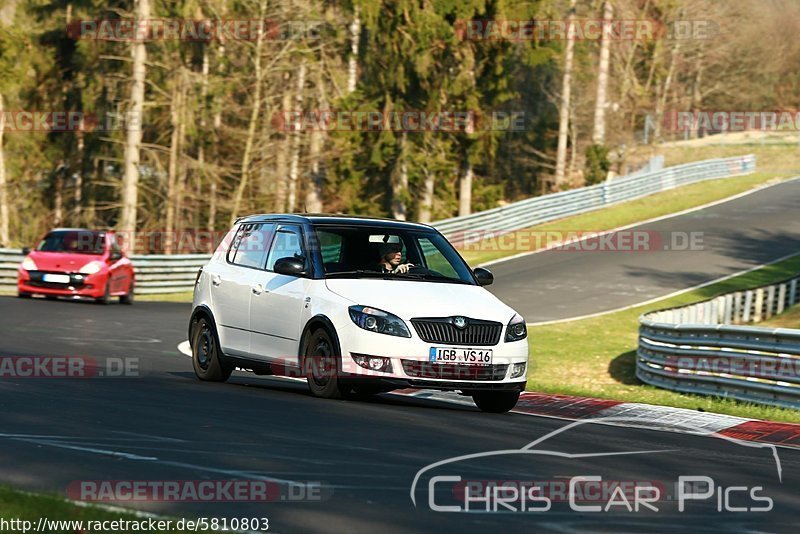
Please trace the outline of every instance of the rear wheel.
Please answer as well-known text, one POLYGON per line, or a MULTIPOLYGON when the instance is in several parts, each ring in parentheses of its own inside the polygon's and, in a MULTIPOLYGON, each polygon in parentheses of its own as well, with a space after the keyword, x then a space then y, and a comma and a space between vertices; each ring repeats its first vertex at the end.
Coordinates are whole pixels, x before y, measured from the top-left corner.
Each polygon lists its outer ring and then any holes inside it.
POLYGON ((308 381, 309 388, 314 395, 320 397, 338 399, 347 395, 350 391, 350 387, 341 380, 339 374, 339 357, 336 353, 335 345, 331 337, 325 329, 321 328, 312 333, 306 348, 303 362, 305 375, 308 381))
POLYGON ((226 363, 220 349, 216 332, 214 327, 208 319, 200 318, 196 325, 191 342, 193 367, 197 377, 201 380, 207 381, 224 382, 229 378, 234 367, 226 363))
POLYGON ((129 305, 133 304, 134 300, 134 282, 135 281, 131 280, 127 293, 119 297, 119 302, 122 304, 129 305))
POLYGON ((504 413, 510 411, 517 403, 520 395, 520 391, 488 391, 486 392, 475 392, 472 396, 475 403, 480 410, 489 413, 504 413))
POLYGON ((32 296, 32 294, 27 292, 19 291, 18 292, 18 298, 31 298, 32 296))

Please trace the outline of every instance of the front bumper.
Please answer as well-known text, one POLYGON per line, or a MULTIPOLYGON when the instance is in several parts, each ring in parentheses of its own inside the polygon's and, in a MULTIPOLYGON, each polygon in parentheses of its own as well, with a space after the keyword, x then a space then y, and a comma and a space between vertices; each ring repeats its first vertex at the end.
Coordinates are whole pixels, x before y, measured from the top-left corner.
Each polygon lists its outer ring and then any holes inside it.
POLYGON ((27 271, 20 268, 18 272, 18 292, 23 293, 58 296, 77 297, 98 298, 104 295, 108 274, 102 271, 89 275, 78 273, 39 271, 27 271), (67 283, 57 283, 44 281, 44 274, 51 274, 68 275, 71 280, 67 283))
POLYGON ((502 338, 496 345, 476 347, 482 349, 492 349, 492 363, 488 365, 441 363, 431 362, 428 356, 432 347, 458 347, 459 345, 426 342, 419 338, 415 331, 411 330, 412 338, 404 338, 366 331, 353 324, 348 318, 348 323, 337 328, 342 353, 341 374, 353 383, 368 382, 372 385, 382 385, 393 388, 415 388, 470 391, 479 390, 524 390, 527 376, 528 348, 527 338, 517 342, 505 342, 502 338), (385 372, 368 370, 360 366, 353 358, 353 354, 389 358, 392 370, 385 372), (515 366, 519 372, 519 364, 525 364, 524 370, 514 375, 515 366))

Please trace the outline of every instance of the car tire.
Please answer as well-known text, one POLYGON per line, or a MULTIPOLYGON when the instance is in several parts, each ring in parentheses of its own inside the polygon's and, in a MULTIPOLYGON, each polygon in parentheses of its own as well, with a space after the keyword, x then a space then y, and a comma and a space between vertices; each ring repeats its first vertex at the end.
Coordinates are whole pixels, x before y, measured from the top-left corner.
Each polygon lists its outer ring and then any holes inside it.
POLYGON ((229 378, 234 369, 232 365, 226 363, 221 352, 216 330, 212 323, 206 318, 200 318, 193 331, 191 343, 193 368, 197 377, 202 381, 224 382, 229 378))
POLYGON ((31 298, 32 296, 32 294, 30 293, 19 291, 17 296, 19 297, 17 298, 31 298))
POLYGON ((319 328, 311 334, 307 344, 303 360, 303 370, 308 382, 309 388, 313 395, 323 398, 338 399, 345 397, 350 393, 350 387, 339 378, 340 362, 336 347, 331 335, 323 328, 319 328))
POLYGON ((119 303, 126 305, 132 305, 134 301, 134 282, 135 281, 131 280, 128 291, 127 293, 119 297, 119 303))
POLYGON ((96 299, 96 303, 103 305, 108 305, 110 302, 110 281, 107 281, 105 288, 104 294, 103 296, 96 299))
POLYGON ((485 392, 475 392, 472 396, 475 403, 481 411, 489 413, 504 413, 509 411, 514 408, 518 401, 520 395, 520 391, 489 391, 485 392))

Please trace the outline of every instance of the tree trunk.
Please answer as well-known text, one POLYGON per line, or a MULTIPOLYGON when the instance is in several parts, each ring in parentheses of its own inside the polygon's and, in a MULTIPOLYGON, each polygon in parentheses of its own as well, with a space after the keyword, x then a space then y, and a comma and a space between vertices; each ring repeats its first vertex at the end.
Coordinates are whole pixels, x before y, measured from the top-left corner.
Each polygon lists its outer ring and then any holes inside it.
POLYGON ((425 178, 424 179, 423 189, 420 203, 418 221, 424 223, 431 223, 434 197, 435 175, 428 168, 424 168, 423 170, 425 178))
POLYGON ((53 222, 54 226, 62 226, 63 222, 63 198, 64 172, 68 171, 67 165, 62 160, 59 164, 55 171, 53 189, 53 222))
POLYGON ((347 93, 355 92, 357 80, 359 44, 361 32, 360 9, 358 6, 354 6, 353 20, 350 26, 350 45, 351 49, 348 61, 348 74, 347 93))
MULTIPOLYGON (((291 136, 292 142, 288 187, 287 206, 287 212, 292 213, 295 209, 297 194, 297 186, 299 174, 299 165, 301 144, 303 132, 299 131, 293 131, 291 136)), ((295 110, 303 110, 303 91, 307 69, 305 60, 302 59, 298 71, 295 98, 295 110)))
POLYGON ((562 87, 561 102, 559 112, 559 125, 558 142, 555 177, 555 187, 560 187, 564 181, 567 155, 567 143, 569 130, 571 80, 573 67, 574 45, 574 31, 570 30, 574 17, 576 0, 570 0, 570 7, 566 22, 567 28, 567 39, 565 53, 565 58, 564 71, 562 79, 562 87))
MULTIPOLYGON (((237 218, 244 192, 247 187, 249 177, 253 146, 255 138, 255 134, 260 112, 262 101, 261 95, 264 75, 262 65, 262 51, 264 40, 263 29, 260 28, 256 39, 254 67, 255 73, 255 82, 254 99, 248 126, 248 131, 241 163, 241 175, 239 183, 235 193, 231 215, 230 224, 232 225, 237 218)), ((266 8, 266 1, 262 0, 260 6, 260 16, 263 21, 266 8)))
POLYGON ((178 183, 178 161, 180 156, 182 141, 182 102, 184 89, 180 73, 173 87, 170 118, 172 128, 169 151, 166 203, 166 218, 165 231, 167 238, 165 242, 165 253, 169 254, 173 253, 172 246, 172 233, 175 228, 176 211, 178 203, 178 183))
POLYGON ((0 93, 0 246, 7 247, 10 245, 9 225, 9 208, 8 203, 7 180, 5 163, 3 139, 5 126, 4 117, 4 106, 3 95, 0 93))
POLYGON ((406 158, 406 154, 407 132, 402 132, 400 139, 398 161, 393 172, 391 187, 392 198, 391 199, 391 209, 393 218, 400 220, 406 220, 406 202, 405 198, 408 190, 408 178, 406 158))
MULTIPOLYGON (((286 209, 286 204, 288 184, 288 153, 290 152, 292 139, 288 132, 284 131, 280 142, 280 146, 276 155, 276 178, 277 182, 275 195, 274 210, 277 213, 283 213, 286 209)), ((284 113, 291 109, 291 102, 292 96, 287 87, 284 87, 281 112, 284 113)))
POLYGON ((74 174, 75 180, 73 200, 73 212, 72 216, 74 224, 78 226, 82 226, 81 215, 82 217, 83 187, 83 169, 85 142, 84 135, 84 122, 82 117, 79 122, 78 130, 76 133, 76 154, 75 159, 76 161, 74 174))
POLYGON ((606 133, 605 116, 607 104, 607 90, 609 73, 610 53, 610 44, 609 31, 606 30, 605 25, 610 25, 612 20, 613 12, 613 8, 610 0, 605 0, 603 7, 603 13, 604 29, 602 33, 597 84, 596 102, 594 112, 594 125, 592 137, 593 143, 597 145, 604 145, 606 133))
POLYGON ((668 69, 667 74, 662 87, 660 87, 660 91, 656 102, 655 115, 655 121, 653 139, 656 143, 662 141, 662 128, 667 99, 673 77, 680 46, 680 40, 676 40, 671 51, 670 63, 668 69))
MULTIPOLYGON (((321 213, 323 210, 323 191, 325 180, 321 159, 322 150, 325 142, 325 131, 320 128, 316 128, 311 132, 309 146, 310 168, 310 179, 307 187, 306 194, 305 208, 308 213, 321 213)), ((317 109, 321 111, 327 109, 327 100, 322 69, 317 69, 318 104, 317 109)))
MULTIPOLYGON (((144 41, 131 43, 133 64, 132 65, 133 79, 130 100, 130 111, 125 121, 126 133, 126 139, 124 151, 124 172, 122 184, 121 213, 118 225, 122 230, 130 232, 135 231, 137 222, 137 202, 139 174, 140 152, 143 131, 142 120, 145 92, 146 66, 147 53, 144 41)), ((150 0, 135 0, 135 18, 139 20, 150 20, 150 0)), ((127 245, 129 252, 133 252, 136 239, 129 239, 127 245)))
POLYGON ((459 181, 459 216, 465 216, 471 214, 471 205, 473 174, 472 164, 466 158, 462 174, 461 174, 459 181))

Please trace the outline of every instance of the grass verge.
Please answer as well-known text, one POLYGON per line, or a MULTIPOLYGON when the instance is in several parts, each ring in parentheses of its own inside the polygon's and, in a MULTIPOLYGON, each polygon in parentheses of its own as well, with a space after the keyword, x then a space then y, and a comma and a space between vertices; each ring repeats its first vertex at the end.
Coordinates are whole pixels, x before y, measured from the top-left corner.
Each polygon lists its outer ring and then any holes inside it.
POLYGON ((760 327, 785 328, 800 329, 800 304, 798 304, 780 314, 773 317, 767 320, 753 325, 760 327))
POLYGON ((191 303, 193 299, 193 292, 191 291, 165 294, 152 294, 136 295, 136 300, 146 302, 150 301, 171 302, 182 302, 191 303))
POLYGON ((678 393, 645 385, 635 377, 636 350, 638 339, 638 318, 642 313, 657 309, 692 303, 736 290, 758 286, 782 280, 800 272, 800 254, 778 263, 720 282, 651 304, 597 317, 556 324, 529 327, 531 362, 528 378, 528 390, 542 392, 594 397, 686 408, 752 418, 800 423, 800 411, 757 405, 731 400, 678 393))
MULTIPOLYGON (((63 532, 67 533, 101 531, 125 533, 130 532, 140 532, 146 529, 136 527, 129 522, 147 523, 148 519, 131 511, 103 509, 93 506, 81 506, 54 495, 34 494, 17 490, 4 486, 0 486, 0 518, 8 521, 17 520, 17 523, 9 523, 10 532, 24 532, 23 526, 28 531, 35 530, 41 517, 54 523, 42 525, 42 532, 63 532), (103 527, 99 525, 90 526, 88 521, 125 521, 130 523, 117 523, 113 529, 109 522, 103 527), (82 525, 54 522, 69 522, 82 521, 82 525), (20 523, 27 520, 29 524, 20 523)), ((165 518, 153 518, 154 522, 163 521, 171 521, 171 528, 168 532, 196 532, 188 528, 177 529, 177 519, 165 518)), ((166 532, 165 528, 158 528, 159 531, 166 532)), ((197 530, 201 532, 212 532, 209 530, 197 530)))
POLYGON ((547 244, 545 239, 537 239, 532 237, 544 236, 546 232, 558 232, 563 235, 572 232, 601 232, 682 211, 726 198, 753 189, 790 178, 790 172, 758 172, 746 176, 716 179, 685 186, 578 215, 542 224, 513 232, 501 239, 492 238, 468 244, 459 251, 471 266, 542 248, 547 244))

